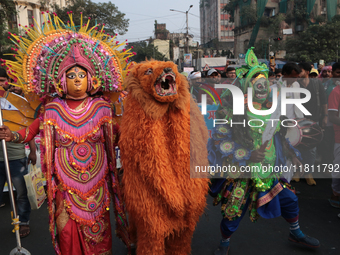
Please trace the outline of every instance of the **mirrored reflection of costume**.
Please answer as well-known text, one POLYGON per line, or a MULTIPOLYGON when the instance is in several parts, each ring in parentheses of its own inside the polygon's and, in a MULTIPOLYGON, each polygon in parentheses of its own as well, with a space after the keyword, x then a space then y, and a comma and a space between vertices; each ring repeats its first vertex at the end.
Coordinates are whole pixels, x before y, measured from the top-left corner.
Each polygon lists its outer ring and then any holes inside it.
MULTIPOLYGON (((299 153, 286 141, 284 132, 279 122, 265 121, 273 115, 261 116, 250 112, 246 103, 246 115, 233 115, 232 103, 230 101, 216 112, 216 119, 227 119, 229 124, 217 125, 212 132, 212 138, 208 144, 209 160, 211 165, 234 167, 234 171, 230 171, 223 175, 223 179, 212 179, 210 190, 211 194, 214 198, 214 205, 221 203, 221 211, 223 218, 220 226, 222 238, 219 248, 214 254, 219 255, 228 254, 230 237, 237 229, 247 209, 249 209, 250 219, 254 222, 260 217, 267 218, 273 218, 281 215, 285 220, 291 224, 289 240, 313 247, 319 247, 318 240, 304 235, 301 231, 298 222, 299 215, 298 200, 288 183, 282 178, 280 169, 275 171, 275 166, 286 166, 288 160, 296 157, 299 153), (264 156, 263 160, 256 162, 252 156, 259 152, 264 141, 268 141, 267 147, 263 148, 264 156), (266 125, 272 125, 273 136, 267 136, 266 125), (257 169, 251 173, 245 169, 257 169), (231 121, 238 124, 229 125, 231 121), (273 171, 268 170, 273 167, 273 171)), ((237 83, 246 95, 249 86, 253 92, 253 107, 258 110, 266 110, 264 105, 269 94, 268 69, 265 65, 260 65, 251 48, 246 55, 246 65, 236 70, 237 76, 244 78, 237 83)), ((227 91, 224 96, 229 96, 227 91)))
POLYGON ((17 46, 16 62, 4 61, 9 70, 9 75, 16 80, 17 84, 23 87, 26 93, 36 93, 42 97, 41 115, 27 128, 15 134, 15 141, 22 137, 24 143, 32 139, 40 130, 41 140, 41 156, 42 168, 47 180, 47 187, 50 229, 54 248, 57 254, 112 254, 112 241, 109 209, 112 196, 116 221, 116 232, 129 248, 130 243, 127 231, 127 221, 121 195, 118 174, 115 164, 115 148, 118 129, 109 99, 113 93, 121 90, 122 82, 129 69, 128 57, 132 55, 129 49, 121 52, 116 49, 126 43, 119 44, 103 31, 104 27, 89 27, 89 23, 80 25, 80 30, 74 24, 70 13, 70 23, 65 24, 54 14, 43 14, 45 22, 42 27, 25 28, 28 39, 11 34, 13 40, 17 46), (77 90, 81 84, 77 81, 86 82, 84 95, 77 90), (70 94, 70 88, 75 90, 74 95, 70 94), (71 85, 74 79, 74 88, 71 85), (75 71, 69 74, 70 70, 75 71))

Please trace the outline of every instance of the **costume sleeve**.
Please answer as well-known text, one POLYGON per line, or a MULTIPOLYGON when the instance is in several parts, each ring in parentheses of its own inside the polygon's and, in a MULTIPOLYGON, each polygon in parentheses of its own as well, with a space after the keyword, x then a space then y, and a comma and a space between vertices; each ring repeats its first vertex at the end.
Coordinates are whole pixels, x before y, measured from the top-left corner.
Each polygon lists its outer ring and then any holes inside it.
POLYGON ((329 97, 328 104, 328 110, 331 111, 338 111, 340 102, 340 92, 338 88, 336 87, 331 93, 329 97))
POLYGON ((23 139, 22 143, 26 143, 30 141, 39 133, 39 129, 40 119, 38 118, 33 121, 33 122, 30 126, 20 130, 17 132, 23 137, 24 141, 23 139))
POLYGON ((116 138, 118 131, 117 127, 112 122, 110 123, 105 123, 104 126, 104 132, 105 144, 107 152, 108 159, 109 165, 111 171, 116 167, 115 158, 116 160, 115 154, 116 138))
POLYGON ((54 167, 54 152, 55 148, 54 139, 54 130, 53 126, 48 124, 44 124, 43 126, 43 130, 41 140, 41 155, 44 155, 42 162, 42 169, 44 173, 49 175, 52 176, 54 167))
POLYGON ((123 240, 125 244, 129 247, 129 243, 128 224, 125 209, 121 192, 121 187, 120 182, 119 173, 116 167, 116 163, 115 148, 117 144, 116 140, 118 132, 118 125, 112 122, 104 124, 104 129, 105 145, 108 159, 109 169, 111 179, 112 189, 112 198, 114 206, 114 211, 116 219, 116 232, 119 237, 123 240))

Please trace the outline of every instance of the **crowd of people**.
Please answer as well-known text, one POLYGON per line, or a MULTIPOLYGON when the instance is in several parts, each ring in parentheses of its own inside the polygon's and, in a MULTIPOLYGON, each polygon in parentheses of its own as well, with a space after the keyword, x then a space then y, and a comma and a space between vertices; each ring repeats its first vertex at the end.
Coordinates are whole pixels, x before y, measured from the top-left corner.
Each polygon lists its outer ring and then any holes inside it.
MULTIPOLYGON (((296 119, 307 118, 318 124, 323 129, 323 138, 318 146, 308 149, 300 149, 303 158, 302 165, 327 164, 339 164, 340 160, 340 144, 340 131, 338 119, 339 104, 340 97, 338 87, 340 84, 340 63, 336 62, 328 66, 319 65, 317 70, 312 63, 302 62, 300 63, 288 63, 284 65, 282 69, 268 70, 268 78, 270 87, 276 87, 278 83, 283 82, 284 86, 294 88, 306 88, 311 94, 311 99, 304 105, 311 114, 310 116, 305 116, 296 105, 291 104, 287 104, 286 115, 289 119, 296 119)), ((234 67, 226 67, 224 73, 213 68, 206 71, 192 71, 188 76, 191 91, 197 102, 201 103, 201 96, 204 92, 198 88, 208 88, 220 83, 225 84, 238 84, 234 67)), ((333 173, 332 193, 329 201, 333 207, 340 208, 340 191, 339 176, 333 173)), ((317 185, 312 173, 302 173, 296 172, 292 180, 296 182, 300 181, 300 177, 305 178, 308 185, 317 185)), ((295 93, 287 93, 287 98, 299 99, 304 98, 305 94, 295 93)), ((208 97, 207 104, 213 104, 212 99, 208 97)))
MULTIPOLYGON (((339 116, 340 98, 340 63, 335 63, 330 66, 320 66, 318 71, 312 63, 300 62, 302 63, 286 63, 282 69, 267 70, 269 87, 270 92, 275 87, 304 88, 310 92, 311 98, 303 105, 311 115, 305 115, 296 104, 286 104, 286 115, 287 119, 303 120, 308 120, 309 125, 317 125, 324 136, 317 134, 320 139, 317 144, 299 147, 299 159, 301 163, 302 169, 310 169, 317 165, 333 166, 327 167, 328 171, 323 177, 332 179, 331 191, 329 199, 330 205, 336 208, 340 208, 340 176, 338 171, 332 171, 340 162, 340 120, 339 116)), ((222 240, 219 247, 215 254, 222 255, 228 254, 230 238, 232 234, 237 228, 240 221, 244 215, 245 210, 240 210, 238 203, 227 209, 234 197, 240 201, 240 197, 233 191, 242 187, 233 182, 227 182, 225 187, 218 181, 212 181, 211 192, 216 192, 217 203, 222 203, 222 214, 224 218, 221 223, 222 240), (239 208, 234 215, 231 208, 239 208)), ((240 87, 245 86, 238 81, 244 78, 242 71, 237 78, 234 67, 226 67, 224 73, 212 68, 205 72, 193 71, 188 76, 191 92, 197 103, 201 104, 201 95, 207 91, 216 92, 222 95, 222 89, 214 89, 214 84, 232 84, 240 87)), ((303 177, 308 185, 316 185, 317 180, 311 171, 291 171, 289 179, 285 176, 285 181, 299 182, 303 177)), ((214 128, 211 135, 212 143, 209 161, 212 166, 216 164, 219 153, 223 153, 222 149, 214 150, 214 146, 221 143, 218 129, 214 128)), ((289 207, 290 212, 296 210, 298 213, 298 208, 293 210, 293 204, 288 205, 280 202, 282 215, 291 225, 291 240, 298 240, 294 236, 292 229, 299 229, 298 222, 287 219, 285 206, 289 207)), ((298 92, 290 92, 286 94, 287 99, 303 99, 306 94, 298 92)), ((225 106, 220 106, 214 114, 226 119, 231 116, 226 113, 225 106), (220 109, 224 109, 222 116, 220 109)), ((318 245, 318 241, 313 238, 297 241, 311 247, 318 245)), ((232 143, 239 143, 236 133, 236 129, 232 128, 232 143)), ((243 204, 251 210, 252 201, 245 198, 243 204)), ((242 192, 250 192, 255 190, 245 186, 242 192)), ((267 106, 271 96, 265 101, 261 102, 261 106, 267 106)), ((212 97, 207 99, 207 104, 214 104, 212 97)), ((271 216, 261 214, 259 207, 257 211, 264 218, 271 216)), ((227 164, 233 164, 238 160, 234 158, 227 164)), ((285 202, 291 199, 288 192, 285 202)), ((240 137, 246 133, 238 133, 240 137)), ((285 194, 281 192, 281 197, 285 194)))

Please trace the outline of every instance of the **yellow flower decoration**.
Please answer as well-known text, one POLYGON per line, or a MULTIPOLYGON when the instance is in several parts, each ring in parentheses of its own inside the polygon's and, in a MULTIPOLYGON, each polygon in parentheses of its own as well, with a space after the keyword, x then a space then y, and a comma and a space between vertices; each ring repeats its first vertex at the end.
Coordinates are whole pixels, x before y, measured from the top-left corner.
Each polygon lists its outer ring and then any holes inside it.
POLYGON ((101 84, 101 82, 97 77, 93 76, 92 79, 92 85, 94 89, 97 89, 101 84))
POLYGON ((56 82, 56 86, 55 86, 58 92, 61 93, 63 92, 62 85, 61 87, 61 82, 59 81, 60 82, 56 82))

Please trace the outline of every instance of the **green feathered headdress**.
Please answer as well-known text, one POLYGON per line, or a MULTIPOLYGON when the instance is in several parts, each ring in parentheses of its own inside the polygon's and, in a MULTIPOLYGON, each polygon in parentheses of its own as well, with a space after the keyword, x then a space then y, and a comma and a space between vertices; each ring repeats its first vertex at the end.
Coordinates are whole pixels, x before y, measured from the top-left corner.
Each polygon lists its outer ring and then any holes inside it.
POLYGON ((237 77, 243 78, 245 78, 241 80, 241 87, 243 90, 244 94, 246 94, 249 83, 253 77, 254 75, 259 73, 263 74, 266 78, 268 81, 268 70, 269 72, 267 65, 264 63, 259 64, 258 60, 253 50, 254 48, 255 47, 251 47, 247 52, 245 57, 245 61, 247 65, 243 65, 242 67, 236 69, 236 73, 237 77))

